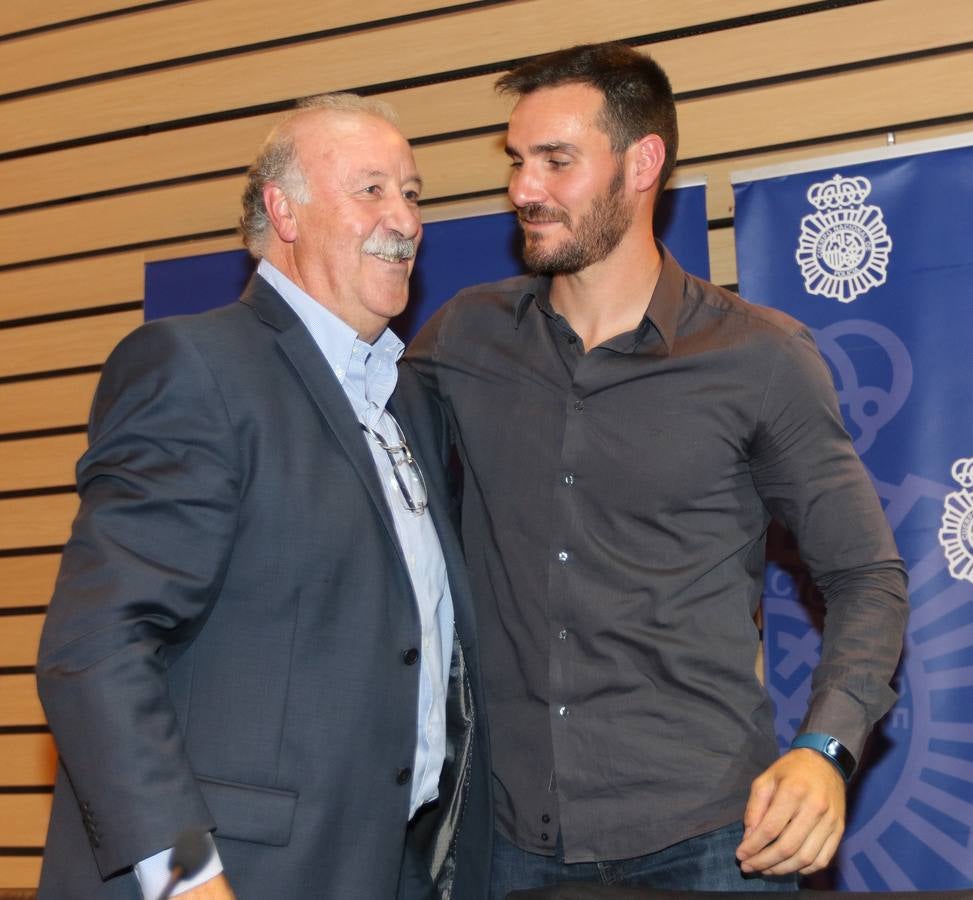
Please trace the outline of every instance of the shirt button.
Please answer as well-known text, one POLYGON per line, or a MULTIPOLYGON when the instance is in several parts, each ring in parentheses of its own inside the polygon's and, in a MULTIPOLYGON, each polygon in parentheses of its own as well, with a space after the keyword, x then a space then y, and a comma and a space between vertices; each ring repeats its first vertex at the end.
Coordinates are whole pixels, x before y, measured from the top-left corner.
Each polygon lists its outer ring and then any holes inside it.
POLYGON ((584 408, 584 401, 579 399, 574 402, 574 409, 577 411, 582 411, 584 408))
POLYGON ((542 832, 541 835, 541 839, 545 842, 549 840, 549 836, 546 832, 542 832))
POLYGON ((412 771, 410 767, 405 767, 397 771, 396 780, 399 785, 404 785, 408 783, 411 777, 412 771))
POLYGON ((550 818, 549 814, 544 813, 541 817, 541 819, 542 823, 547 824, 550 822, 550 818))
POLYGON ((564 476, 564 483, 569 486, 573 485, 575 480, 574 475, 569 473, 564 476))
POLYGON ((562 549, 557 555, 558 560, 563 563, 567 562, 569 558, 568 552, 562 549))
POLYGON ((415 664, 419 658, 419 651, 415 648, 410 648, 403 652, 403 660, 405 664, 410 666, 415 664))
POLYGON ((566 706, 561 706, 558 711, 559 715, 563 718, 567 718, 570 713, 570 709, 566 706))
POLYGON ((567 637, 567 629, 561 629, 558 633, 558 637, 560 641, 565 641, 567 637))
POLYGON ((578 338, 574 335, 569 335, 567 338, 567 342, 570 344, 574 344, 577 343, 578 338))

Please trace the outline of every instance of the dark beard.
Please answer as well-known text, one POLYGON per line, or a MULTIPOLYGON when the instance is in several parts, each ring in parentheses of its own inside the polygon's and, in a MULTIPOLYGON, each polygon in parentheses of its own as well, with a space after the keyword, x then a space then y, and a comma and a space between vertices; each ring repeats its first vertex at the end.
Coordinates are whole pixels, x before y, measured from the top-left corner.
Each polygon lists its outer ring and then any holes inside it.
POLYGON ((589 210, 581 217, 573 231, 573 236, 551 250, 542 250, 539 241, 533 240, 529 231, 530 221, 559 221, 570 227, 570 221, 565 213, 539 204, 530 204, 520 209, 518 214, 524 234, 523 256, 526 266, 535 274, 554 275, 575 273, 604 259, 616 248, 631 224, 633 216, 632 206, 624 201, 621 193, 624 182, 624 175, 620 164, 605 193, 594 199, 589 210))

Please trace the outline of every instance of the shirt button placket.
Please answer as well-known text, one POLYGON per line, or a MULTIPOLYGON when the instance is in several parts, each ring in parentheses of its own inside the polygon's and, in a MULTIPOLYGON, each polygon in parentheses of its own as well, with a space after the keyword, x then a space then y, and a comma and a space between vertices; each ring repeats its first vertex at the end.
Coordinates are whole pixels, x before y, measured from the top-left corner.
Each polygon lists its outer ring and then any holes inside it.
MULTIPOLYGON (((572 673, 575 647, 568 641, 570 624, 578 620, 575 606, 579 589, 577 565, 583 534, 579 533, 582 499, 576 466, 583 455, 584 433, 589 423, 583 418, 586 402, 575 394, 575 388, 571 386, 563 397, 564 427, 557 469, 550 474, 555 478, 550 534, 549 627, 549 666, 550 712, 552 724, 559 723, 552 730, 553 769, 555 774, 563 763, 570 763, 575 741, 568 730, 574 693, 572 673)), ((538 831, 541 841, 548 846, 555 840, 559 824, 550 809, 540 808, 535 813, 543 817, 538 831)))

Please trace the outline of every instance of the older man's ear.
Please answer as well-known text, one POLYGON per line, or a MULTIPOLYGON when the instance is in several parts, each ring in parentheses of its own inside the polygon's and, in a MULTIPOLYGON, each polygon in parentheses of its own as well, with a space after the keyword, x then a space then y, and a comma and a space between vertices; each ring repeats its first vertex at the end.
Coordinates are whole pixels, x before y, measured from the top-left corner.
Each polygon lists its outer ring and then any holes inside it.
POLYGON ((280 240, 286 243, 292 243, 296 240, 298 232, 297 223, 293 214, 291 201, 280 187, 273 183, 268 183, 263 190, 264 203, 268 216, 275 231, 280 240))

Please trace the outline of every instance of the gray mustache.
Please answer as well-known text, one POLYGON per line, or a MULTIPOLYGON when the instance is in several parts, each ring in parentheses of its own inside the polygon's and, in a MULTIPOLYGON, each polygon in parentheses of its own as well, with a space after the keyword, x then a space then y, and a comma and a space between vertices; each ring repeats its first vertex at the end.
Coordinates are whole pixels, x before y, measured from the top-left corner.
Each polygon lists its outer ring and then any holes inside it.
POLYGON ((384 236, 373 235, 363 244, 362 251, 367 254, 391 257, 402 259, 410 259, 414 257, 416 252, 416 244, 414 240, 392 235, 384 236))

